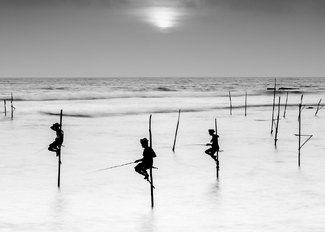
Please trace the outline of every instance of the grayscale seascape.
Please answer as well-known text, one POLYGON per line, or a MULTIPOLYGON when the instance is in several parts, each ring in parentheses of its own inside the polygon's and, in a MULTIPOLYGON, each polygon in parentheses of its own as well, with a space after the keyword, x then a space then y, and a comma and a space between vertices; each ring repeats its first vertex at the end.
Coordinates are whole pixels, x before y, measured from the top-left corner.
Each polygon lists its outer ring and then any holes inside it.
POLYGON ((0 232, 237 232, 325 232, 325 227, 325 81, 325 0, 0 0, 0 232), (152 177, 143 171, 152 166, 152 151, 143 138, 147 138, 157 156, 153 161, 152 177), (217 130, 218 138, 210 129, 217 130))
POLYGON ((274 78, 116 78, 0 78, 0 99, 7 99, 7 117, 3 113, 0 118, 1 136, 0 190, 1 205, 0 231, 7 231, 145 231, 324 231, 325 196, 324 113, 321 108, 315 117, 318 102, 325 95, 325 80, 321 78, 277 78, 277 88, 295 88, 276 92, 276 104, 281 96, 280 119, 277 146, 274 145, 274 131, 271 136, 271 126, 273 95, 274 78), (135 163, 94 173, 98 170, 135 161, 143 156, 139 140, 148 136, 148 119, 152 114, 152 134, 153 148, 158 155, 154 160, 154 196, 155 206, 151 209, 150 196, 150 184, 134 171, 135 163), (57 188, 58 160, 54 153, 46 149, 56 135, 49 127, 58 120, 61 108, 63 112, 62 128, 66 136, 62 147, 61 188, 57 188), (215 163, 204 151, 210 139, 208 129, 213 128, 217 118, 220 149, 224 151, 219 153, 220 171, 217 180, 215 163), (302 134, 314 136, 301 148, 301 166, 298 167, 298 107, 302 94, 305 107, 302 111, 302 134), (175 152, 172 149, 179 108, 181 112, 175 152), (10 118, 10 96, 13 92, 14 118, 10 118), (283 115, 287 92, 289 92, 285 119, 283 115), (232 98, 232 116, 229 107, 229 90, 232 98), (245 95, 247 91, 247 114, 245 117, 245 95))

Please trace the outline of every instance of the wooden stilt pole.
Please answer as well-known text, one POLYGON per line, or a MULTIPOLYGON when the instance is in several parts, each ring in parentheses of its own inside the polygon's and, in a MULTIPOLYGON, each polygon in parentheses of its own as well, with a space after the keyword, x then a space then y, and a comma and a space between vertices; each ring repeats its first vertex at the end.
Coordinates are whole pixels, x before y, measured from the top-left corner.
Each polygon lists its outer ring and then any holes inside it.
MULTIPOLYGON (((60 174, 61 168, 60 169, 61 165, 61 147, 60 145, 58 152, 58 188, 60 188, 60 176, 61 178, 60 174)), ((61 108, 60 115, 60 130, 62 130, 62 112, 63 112, 61 108)))
POLYGON ((6 108, 6 100, 4 100, 4 111, 5 117, 7 113, 6 108))
POLYGON ((276 79, 275 79, 274 94, 273 103, 272 116, 271 131, 271 135, 273 132, 273 128, 274 120, 274 116, 275 102, 276 88, 276 79))
POLYGON ((283 117, 285 118, 287 105, 288 100, 288 96, 289 92, 287 92, 286 99, 285 108, 284 109, 284 113, 283 117))
POLYGON ((318 102, 316 113, 315 111, 315 116, 316 116, 319 110, 320 109, 324 106, 320 107, 320 102, 321 104, 322 99, 320 99, 319 104, 318 102))
POLYGON ((298 165, 300 168, 300 162, 301 164, 300 160, 301 154, 300 152, 302 147, 311 139, 313 135, 302 135, 301 132, 302 112, 303 109, 302 104, 303 94, 301 97, 301 103, 299 105, 299 113, 298 120, 299 126, 299 130, 298 134, 294 134, 299 137, 298 148, 298 165), (302 145, 301 143, 301 136, 308 136, 308 137, 302 145))
MULTIPOLYGON (((153 180, 152 167, 150 167, 150 180, 151 196, 151 206, 153 209, 154 205, 154 200, 153 187, 154 189, 153 180)), ((149 134, 150 144, 150 148, 152 148, 152 136, 151 125, 151 121, 152 115, 150 115, 149 120, 149 134)))
POLYGON ((302 148, 301 143, 301 119, 302 107, 303 95, 301 95, 301 101, 299 105, 299 109, 298 124, 299 124, 298 127, 298 138, 299 136, 298 141, 298 165, 300 168, 300 156, 301 146, 302 148))
MULTIPOLYGON (((219 176, 219 169, 220 169, 219 165, 218 152, 220 151, 217 151, 216 160, 216 175, 218 180, 219 176)), ((217 130, 217 120, 215 117, 215 127, 216 135, 218 135, 217 130)))
POLYGON ((275 139, 275 147, 277 145, 277 141, 278 139, 277 140, 278 131, 279 123, 280 109, 280 101, 281 97, 279 97, 278 111, 277 120, 276 126, 275 139))
POLYGON ((232 105, 231 94, 229 90, 229 94, 230 106, 230 115, 232 115, 232 105))
POLYGON ((245 116, 247 116, 247 92, 246 90, 245 99, 245 116))
POLYGON ((11 93, 11 119, 13 119, 14 106, 13 105, 13 93, 11 93))
POLYGON ((176 127, 175 135, 174 140, 172 151, 174 152, 175 150, 176 139, 179 125, 180 117, 181 109, 179 109, 178 119, 176 127))
MULTIPOLYGON (((300 158, 301 142, 301 116, 302 104, 301 102, 300 104, 299 105, 299 116, 298 121, 299 127, 298 131, 299 129, 298 136, 298 165, 300 168, 300 158)), ((302 97, 301 96, 301 101, 302 102, 302 97)))

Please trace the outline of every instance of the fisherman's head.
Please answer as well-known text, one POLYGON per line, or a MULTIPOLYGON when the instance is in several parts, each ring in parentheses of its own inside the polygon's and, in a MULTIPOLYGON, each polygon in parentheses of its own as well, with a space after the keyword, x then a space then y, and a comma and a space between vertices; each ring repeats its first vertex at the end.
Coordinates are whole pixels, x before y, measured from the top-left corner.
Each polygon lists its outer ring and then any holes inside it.
POLYGON ((55 131, 60 129, 60 124, 58 123, 54 123, 56 124, 53 124, 50 128, 55 131))
POLYGON ((148 147, 148 139, 146 138, 142 138, 144 139, 140 139, 140 144, 141 142, 142 147, 148 147))
POLYGON ((215 131, 213 129, 209 129, 208 131, 210 135, 213 135, 215 131))

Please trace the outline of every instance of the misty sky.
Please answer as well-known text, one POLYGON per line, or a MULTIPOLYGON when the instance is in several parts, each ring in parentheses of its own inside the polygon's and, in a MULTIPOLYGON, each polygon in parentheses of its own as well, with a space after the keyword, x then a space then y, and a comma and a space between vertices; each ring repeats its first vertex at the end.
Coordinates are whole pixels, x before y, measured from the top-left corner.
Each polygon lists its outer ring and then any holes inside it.
POLYGON ((227 77, 248 76, 279 77, 325 77, 325 0, 319 0, 0 0, 0 77, 227 77))

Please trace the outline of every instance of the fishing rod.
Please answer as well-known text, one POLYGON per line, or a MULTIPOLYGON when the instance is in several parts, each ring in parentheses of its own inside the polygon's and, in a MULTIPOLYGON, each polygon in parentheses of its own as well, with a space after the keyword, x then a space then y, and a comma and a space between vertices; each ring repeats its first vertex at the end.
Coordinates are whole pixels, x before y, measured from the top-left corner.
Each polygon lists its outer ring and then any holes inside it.
POLYGON ((101 169, 91 172, 90 173, 98 172, 106 170, 115 168, 124 166, 135 163, 134 161, 132 162, 126 163, 118 165, 105 168, 101 169))

